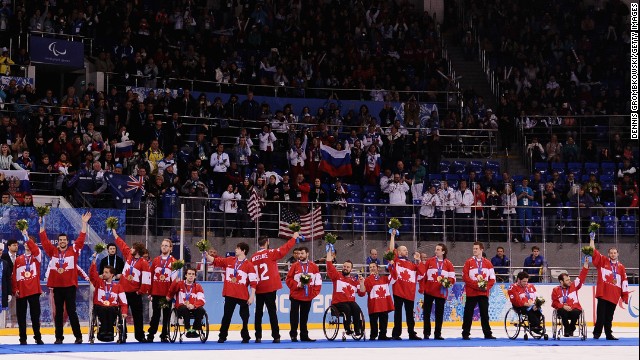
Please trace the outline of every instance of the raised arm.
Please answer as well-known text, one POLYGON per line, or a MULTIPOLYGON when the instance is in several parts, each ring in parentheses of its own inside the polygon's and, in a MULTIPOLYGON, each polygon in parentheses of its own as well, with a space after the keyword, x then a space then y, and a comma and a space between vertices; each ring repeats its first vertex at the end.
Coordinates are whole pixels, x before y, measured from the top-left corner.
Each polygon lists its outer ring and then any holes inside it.
POLYGON ((50 257, 53 257, 55 253, 56 248, 53 246, 48 238, 43 225, 43 220, 41 216, 39 219, 40 228, 39 231, 39 235, 41 243, 43 247, 44 252, 50 257))

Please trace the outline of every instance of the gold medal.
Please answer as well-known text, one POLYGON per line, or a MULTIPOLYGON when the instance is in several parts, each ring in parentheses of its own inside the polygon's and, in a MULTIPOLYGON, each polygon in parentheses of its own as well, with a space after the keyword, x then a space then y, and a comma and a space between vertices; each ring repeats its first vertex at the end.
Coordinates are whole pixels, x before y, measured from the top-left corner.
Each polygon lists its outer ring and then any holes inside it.
POLYGON ((25 271, 24 274, 24 278, 30 278, 31 276, 31 272, 29 271, 25 271))
POLYGON ((128 275, 127 278, 128 281, 132 281, 133 280, 133 276, 132 275, 128 275))
POLYGON ((159 281, 164 281, 165 279, 165 275, 160 275, 159 279, 161 280, 159 281))
POLYGON ((66 269, 60 268, 58 268, 57 271, 59 274, 63 274, 65 270, 66 269))
POLYGON ((110 306, 110 301, 106 300, 104 302, 103 300, 103 305, 106 306, 110 306))
POLYGON ((237 282, 237 278, 234 276, 235 277, 231 277, 231 281, 232 283, 236 283, 237 282))

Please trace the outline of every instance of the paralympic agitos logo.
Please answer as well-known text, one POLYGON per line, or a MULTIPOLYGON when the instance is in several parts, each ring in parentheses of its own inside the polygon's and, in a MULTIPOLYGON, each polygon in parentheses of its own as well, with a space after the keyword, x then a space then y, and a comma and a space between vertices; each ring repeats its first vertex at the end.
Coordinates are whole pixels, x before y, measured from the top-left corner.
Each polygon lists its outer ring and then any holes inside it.
POLYGON ((53 42, 49 44, 48 49, 53 55, 57 57, 61 55, 66 55, 67 51, 65 48, 63 51, 58 50, 56 47, 57 42, 53 42))

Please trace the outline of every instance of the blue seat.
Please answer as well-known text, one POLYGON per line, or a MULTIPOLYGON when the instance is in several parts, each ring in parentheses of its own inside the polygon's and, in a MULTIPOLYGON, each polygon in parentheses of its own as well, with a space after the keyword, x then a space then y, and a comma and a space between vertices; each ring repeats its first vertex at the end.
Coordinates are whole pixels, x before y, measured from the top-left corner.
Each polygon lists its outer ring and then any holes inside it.
POLYGON ((541 211, 540 203, 536 201, 533 201, 531 202, 532 212, 535 218, 536 215, 539 216, 542 214, 542 209, 541 211))
POLYGON ((565 169, 565 167, 564 163, 560 162, 561 163, 551 163, 551 169, 554 170, 561 169, 565 169))
POLYGON ((454 166, 466 166, 468 162, 460 160, 455 160, 453 163, 454 166))
POLYGON ((600 168, 598 163, 585 163, 584 166, 585 173, 588 174, 593 173, 598 174, 599 172, 599 168, 600 168))
POLYGON ((422 205, 422 199, 413 199, 413 204, 416 205, 422 205))
POLYGON ((522 175, 513 175, 512 177, 514 181, 516 186, 519 185, 521 185, 521 183, 524 178, 524 176, 522 175))
POLYGON ((349 190, 349 197, 357 199, 361 199, 362 197, 362 195, 360 191, 351 190, 350 192, 349 190))
POLYGON ((446 174, 445 176, 445 180, 450 181, 455 181, 459 180, 459 175, 457 174, 446 174))
POLYGON ((483 165, 482 162, 483 161, 471 160, 469 163, 470 166, 476 166, 482 168, 483 165))
POLYGON ((465 166, 457 166, 453 168, 453 172, 459 175, 466 174, 467 172, 467 170, 465 166))
MULTIPOLYGON (((377 203, 377 198, 373 197, 367 197, 364 199, 364 203, 367 204, 373 204, 377 203)), ((369 208, 371 207, 367 207, 367 209, 369 208)))
POLYGON ((467 168, 467 169, 469 172, 473 171, 477 173, 475 174, 479 174, 482 173, 482 168, 481 166, 473 165, 469 165, 467 168))
POLYGON ((379 191, 379 187, 374 185, 366 185, 363 187, 363 191, 368 194, 370 193, 379 191))
POLYGON ((440 180, 434 180, 436 179, 432 180, 431 180, 430 184, 435 187, 438 188, 440 187, 440 180))
POLYGON ((447 166, 441 166, 440 171, 441 174, 446 174, 450 172, 450 168, 447 166))
POLYGON ((379 198, 378 201, 379 204, 387 204, 389 203, 389 199, 385 198, 379 198))
POLYGON ((459 185, 459 181, 455 180, 453 180, 448 182, 449 187, 453 188, 453 189, 457 190, 459 185))
POLYGON ((590 221, 593 222, 600 224, 601 222, 601 218, 598 216, 591 216, 590 221))
POLYGON ((437 180, 439 181, 443 179, 443 175, 441 174, 429 174, 428 178, 429 180, 430 181, 437 180))
POLYGON ((446 160, 442 160, 441 162, 440 160, 440 167, 450 167, 451 164, 450 161, 446 160))

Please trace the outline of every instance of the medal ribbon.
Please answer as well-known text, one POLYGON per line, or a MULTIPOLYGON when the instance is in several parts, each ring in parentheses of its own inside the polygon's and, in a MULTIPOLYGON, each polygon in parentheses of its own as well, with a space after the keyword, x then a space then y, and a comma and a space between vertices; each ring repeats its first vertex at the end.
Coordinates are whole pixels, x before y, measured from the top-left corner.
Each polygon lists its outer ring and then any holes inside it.
POLYGON ((108 301, 110 301, 111 295, 111 291, 113 286, 114 285, 110 284, 109 285, 105 283, 105 299, 108 301))
POLYGON ((435 260, 436 260, 437 271, 437 275, 440 276, 441 276, 444 262, 444 258, 441 262, 436 256, 435 260))
POLYGON ((477 269, 477 274, 480 275, 482 274, 482 266, 483 260, 481 259, 478 261, 477 259, 473 259, 476 261, 477 269))
POLYGON ((117 256, 115 254, 114 257, 114 263, 112 266, 110 263, 110 256, 107 257, 107 263, 108 265, 113 267, 115 270, 117 260, 117 256))
POLYGON ((236 260, 235 264, 234 265, 234 277, 236 277, 238 272, 238 270, 246 260, 247 259, 240 261, 236 260))
POLYGON ((166 256, 168 257, 164 260, 162 260, 162 256, 160 260, 161 270, 160 274, 163 275, 165 274, 165 270, 168 264, 170 257, 171 256, 166 256))
POLYGON ((59 268, 62 268, 63 270, 65 256, 64 255, 66 254, 66 250, 63 252, 59 250, 58 258, 59 268))
POLYGON ((191 294, 193 290, 194 284, 192 284, 189 288, 187 292, 187 290, 186 283, 185 285, 185 301, 189 301, 190 299, 191 294))
POLYGON ((25 268, 26 272, 30 272, 30 268, 32 257, 30 254, 29 256, 25 256, 25 268))
POLYGON ((529 293, 529 288, 527 287, 525 287, 525 292, 527 299, 531 299, 530 292, 529 293))
POLYGON ((612 273, 613 281, 613 283, 617 285, 617 274, 618 262, 616 261, 615 263, 610 260, 610 265, 612 273))
POLYGON ((566 289, 566 290, 563 288, 561 288, 563 300, 563 303, 566 304, 568 299, 569 292, 569 288, 566 289))
POLYGON ((135 265, 140 258, 133 258, 131 261, 129 272, 129 275, 132 276, 133 276, 133 270, 135 265))
MULTIPOLYGON (((307 262, 305 263, 300 263, 303 274, 308 274, 309 263, 307 262)), ((309 292, 308 288, 308 284, 304 284, 304 288, 305 296, 308 296, 308 292, 309 292)))

